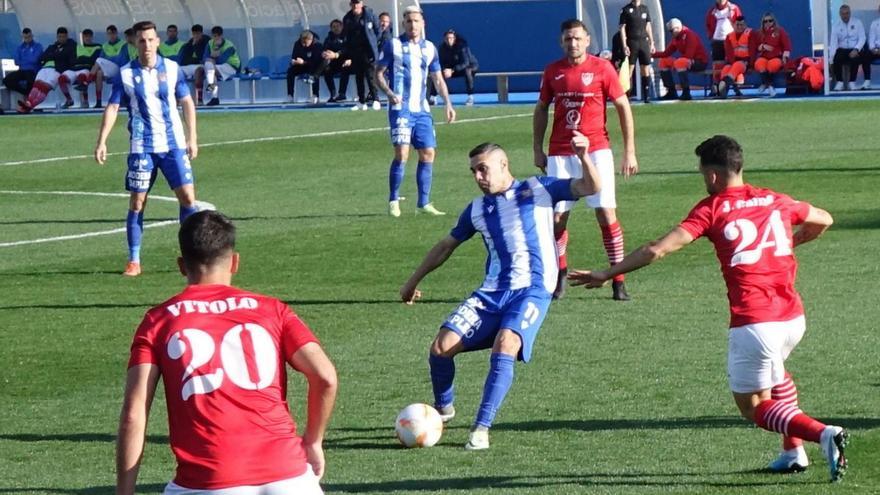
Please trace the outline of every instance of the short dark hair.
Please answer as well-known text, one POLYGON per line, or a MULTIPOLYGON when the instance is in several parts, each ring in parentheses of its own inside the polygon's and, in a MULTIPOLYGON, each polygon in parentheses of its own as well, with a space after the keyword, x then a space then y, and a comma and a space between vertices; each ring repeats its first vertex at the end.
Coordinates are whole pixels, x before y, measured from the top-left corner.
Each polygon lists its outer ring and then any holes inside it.
POLYGON ((118 33, 118 27, 112 24, 110 25, 108 25, 105 31, 108 31, 114 33, 118 33))
POLYGON ((24 35, 28 35, 32 34, 32 30, 30 28, 26 27, 22 30, 22 34, 24 35))
POLYGON ((743 160, 742 149, 739 143, 732 138, 724 135, 716 135, 704 141, 696 147, 695 154, 700 157, 700 164, 701 168, 708 168, 721 169, 731 173, 740 173, 743 167, 743 160))
POLYGON ((93 36, 94 34, 93 30, 87 28, 82 31, 82 35, 85 36, 93 36))
POLYGON ((330 26, 332 26, 334 24, 342 24, 342 21, 339 19, 334 19, 330 22, 330 26))
POLYGON ((135 30, 132 28, 127 28, 124 32, 124 36, 127 37, 131 36, 135 34, 135 30))
POLYGON ((191 32, 196 33, 196 32, 201 33, 205 32, 204 31, 204 29, 202 25, 200 24, 193 24, 191 28, 191 32))
POLYGON ((57 34, 68 34, 68 31, 66 27, 62 26, 61 26, 57 28, 56 33, 57 34))
POLYGON ((378 17, 386 16, 390 18, 392 16, 387 12, 381 12, 378 17))
POLYGON ((586 25, 582 21, 578 19, 573 18, 563 21, 561 24, 561 28, 560 32, 564 32, 568 30, 573 29, 580 27, 589 35, 589 31, 586 25))
POLYGON ((174 24, 169 24, 165 30, 172 29, 178 30, 178 26, 174 24))
POLYGON ((132 27, 132 29, 135 33, 149 30, 153 30, 158 32, 157 28, 154 22, 150 21, 142 21, 135 23, 132 27))
POLYGON ((503 148, 499 145, 495 143, 489 142, 485 142, 478 145, 471 150, 468 155, 469 158, 499 150, 503 151, 503 148))
POLYGON ((224 215, 216 211, 201 211, 191 215, 182 223, 178 235, 180 250, 186 269, 195 270, 200 267, 210 267, 223 257, 231 253, 235 247, 235 238, 236 228, 232 221, 224 215))
POLYGON ((211 30, 212 35, 222 35, 223 33, 224 32, 222 27, 220 26, 213 26, 211 30))

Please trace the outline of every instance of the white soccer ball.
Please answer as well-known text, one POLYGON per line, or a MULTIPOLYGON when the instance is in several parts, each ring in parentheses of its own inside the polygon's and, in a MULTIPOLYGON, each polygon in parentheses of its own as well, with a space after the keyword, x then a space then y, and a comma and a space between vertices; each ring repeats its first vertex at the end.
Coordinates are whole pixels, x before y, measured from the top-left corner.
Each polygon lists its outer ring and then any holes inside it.
POLYGON ((443 423, 439 412, 429 404, 415 403, 406 407, 398 414, 395 424, 396 435, 401 444, 408 448, 419 447, 430 447, 434 445, 440 440, 443 430, 443 423))

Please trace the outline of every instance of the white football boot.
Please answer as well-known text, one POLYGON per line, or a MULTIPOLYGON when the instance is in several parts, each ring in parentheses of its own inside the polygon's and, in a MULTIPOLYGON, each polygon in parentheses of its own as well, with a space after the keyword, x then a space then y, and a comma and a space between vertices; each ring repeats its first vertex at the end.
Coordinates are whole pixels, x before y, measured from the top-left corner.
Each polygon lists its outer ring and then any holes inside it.
POLYGON ((781 452, 779 456, 768 465, 768 469, 772 472, 779 473, 788 473, 803 472, 809 464, 809 460, 803 446, 800 446, 795 448, 787 450, 781 452))
POLYGON ((469 433, 469 441, 464 445, 465 450, 472 451, 489 449, 490 446, 489 441, 489 434, 488 429, 479 428, 474 430, 469 433))
POLYGON ((389 201, 389 215, 393 217, 399 217, 401 216, 401 212, 399 202, 399 200, 389 201))
POLYGON ((830 478, 832 482, 837 482, 841 480, 845 473, 847 466, 847 461, 844 452, 848 439, 848 432, 843 428, 836 426, 826 426, 820 437, 820 444, 829 466, 830 478))

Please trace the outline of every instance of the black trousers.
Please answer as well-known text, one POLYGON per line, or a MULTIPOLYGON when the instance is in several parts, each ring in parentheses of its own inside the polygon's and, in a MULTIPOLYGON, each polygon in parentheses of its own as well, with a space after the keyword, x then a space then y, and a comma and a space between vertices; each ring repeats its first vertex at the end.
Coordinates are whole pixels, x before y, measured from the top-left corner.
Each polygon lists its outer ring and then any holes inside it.
POLYGON ((870 80, 871 78, 872 69, 871 67, 873 62, 880 59, 880 55, 874 54, 869 48, 867 42, 861 53, 861 62, 863 73, 865 80, 870 80))
POLYGON ((330 61, 324 60, 318 72, 323 73, 323 77, 331 97, 339 95, 346 96, 350 75, 350 67, 342 67, 342 60, 337 59, 330 61), (336 75, 340 78, 339 91, 337 94, 335 80, 336 75))
POLYGON ((851 58, 850 55, 853 49, 842 48, 838 48, 833 57, 833 72, 836 81, 843 82, 848 82, 843 80, 843 72, 844 66, 848 66, 850 70, 849 79, 848 83, 855 81, 858 72, 858 68, 862 61, 862 57, 851 58))
POLYGON ((360 53, 356 52, 351 54, 352 65, 350 71, 354 74, 359 103, 364 103, 368 100, 375 100, 376 96, 376 89, 374 81, 375 71, 371 54, 365 53, 360 53))
POLYGON ((24 70, 10 72, 3 80, 3 85, 9 89, 27 96, 32 88, 36 75, 36 71, 24 70))
POLYGON ((292 97, 294 96, 294 91, 296 78, 305 75, 310 75, 313 77, 313 81, 311 85, 312 95, 317 97, 319 93, 319 81, 317 67, 310 67, 307 65, 292 65, 288 68, 287 75, 287 94, 292 97))
MULTIPOLYGON (((478 66, 472 66, 474 67, 469 67, 463 70, 453 72, 450 78, 464 77, 466 85, 466 92, 468 95, 472 95, 474 91, 474 83, 475 75, 478 70, 478 66)), ((437 90, 431 77, 428 77, 428 86, 431 96, 437 96, 437 90)))

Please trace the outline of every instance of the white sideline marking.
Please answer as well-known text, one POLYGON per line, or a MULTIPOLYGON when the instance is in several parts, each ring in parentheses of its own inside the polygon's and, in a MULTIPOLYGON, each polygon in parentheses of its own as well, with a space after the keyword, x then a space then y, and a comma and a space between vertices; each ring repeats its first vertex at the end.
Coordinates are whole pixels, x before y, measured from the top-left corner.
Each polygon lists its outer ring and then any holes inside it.
MULTIPOLYGON (((296 135, 276 136, 225 141, 212 143, 200 144, 200 148, 231 145, 301 139, 373 132, 390 130, 388 126, 370 128, 320 132, 296 135)), ((5 162, 0 162, 0 166, 7 166, 40 164, 79 159, 86 159, 93 158, 93 155, 72 155, 68 156, 54 157, 37 159, 5 162)), ((488 121, 531 116, 533 113, 523 113, 458 120, 453 124, 457 124, 488 121)), ((127 152, 112 152, 106 156, 116 156, 129 154, 127 152)))
MULTIPOLYGON (((123 233, 127 230, 123 227, 114 229, 62 236, 0 243, 0 248, 61 241, 107 235, 119 233, 123 233)), ((121 193, 86 192, 82 191, 26 191, 0 190, 0 194, 27 195, 68 195, 83 196, 116 197, 129 198, 129 194, 121 193)), ((151 228, 160 227, 177 224, 178 220, 167 220, 144 225, 144 229, 151 228)), ((161 201, 177 202, 177 198, 157 195, 149 198, 161 201)), ((200 210, 205 209, 214 209, 214 204, 198 201, 196 203, 200 210)))

